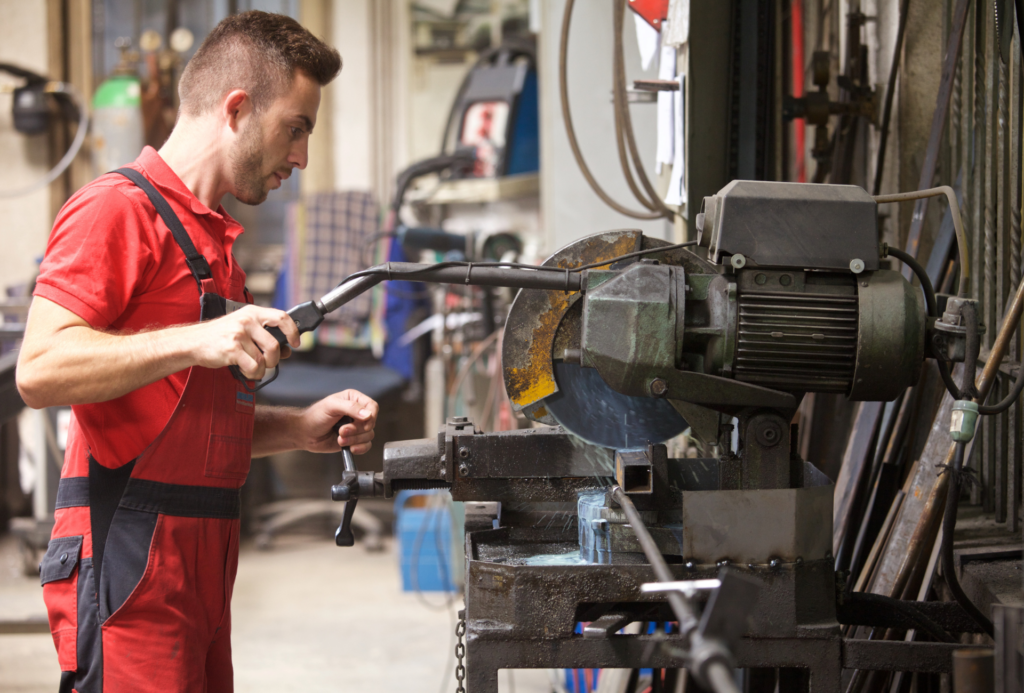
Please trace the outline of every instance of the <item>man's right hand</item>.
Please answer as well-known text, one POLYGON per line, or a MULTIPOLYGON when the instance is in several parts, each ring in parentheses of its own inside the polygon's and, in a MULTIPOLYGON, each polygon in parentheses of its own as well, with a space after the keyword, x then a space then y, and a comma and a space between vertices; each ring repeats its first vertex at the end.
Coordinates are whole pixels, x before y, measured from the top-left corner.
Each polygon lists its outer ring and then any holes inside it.
POLYGON ((237 365, 245 377, 257 381, 262 379, 266 371, 277 366, 280 360, 291 355, 289 346, 282 347, 265 328, 269 326, 276 326, 282 331, 291 347, 298 347, 300 343, 298 329, 291 317, 285 311, 249 305, 223 317, 197 325, 197 339, 194 347, 195 365, 212 368, 237 365))
POLYGON ((264 326, 276 326, 285 334, 290 345, 298 347, 299 337, 294 321, 282 311, 254 306, 247 306, 227 316, 206 322, 131 334, 117 334, 95 329, 76 314, 44 298, 36 297, 32 304, 20 353, 16 375, 18 388, 25 403, 34 408, 101 402, 113 399, 195 365, 213 368, 237 365, 246 377, 258 380, 288 354, 289 348, 282 348, 264 326))

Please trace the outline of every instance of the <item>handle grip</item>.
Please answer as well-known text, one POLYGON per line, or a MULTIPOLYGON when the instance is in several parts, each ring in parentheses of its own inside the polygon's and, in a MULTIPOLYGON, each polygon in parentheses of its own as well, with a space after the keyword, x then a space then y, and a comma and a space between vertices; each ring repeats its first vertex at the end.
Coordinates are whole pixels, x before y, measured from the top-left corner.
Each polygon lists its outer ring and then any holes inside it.
MULTIPOLYGON (((358 474, 354 459, 349 447, 345 446, 342 450, 345 472, 342 483, 332 487, 332 498, 339 500, 343 499, 345 503, 342 522, 335 532, 336 545, 340 547, 349 547, 354 546, 354 536, 351 529, 351 522, 359 495, 358 474)), ((354 422, 351 416, 344 416, 331 427, 336 436, 340 434, 340 430, 345 424, 354 422)))
POLYGON ((288 342, 286 337, 279 327, 271 325, 269 326, 265 326, 264 329, 272 335, 281 346, 288 346, 288 342))
POLYGON ((342 522, 337 529, 335 533, 335 541, 337 546, 342 547, 354 547, 355 539, 351 529, 351 522, 357 502, 357 498, 353 498, 345 502, 342 522))

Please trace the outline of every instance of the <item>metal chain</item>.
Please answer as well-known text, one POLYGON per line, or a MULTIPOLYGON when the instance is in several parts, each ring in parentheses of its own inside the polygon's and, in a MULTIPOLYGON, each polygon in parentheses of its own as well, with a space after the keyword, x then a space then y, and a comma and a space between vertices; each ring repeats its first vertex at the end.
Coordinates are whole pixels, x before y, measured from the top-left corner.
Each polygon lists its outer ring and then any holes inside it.
POLYGON ((464 664, 465 648, 463 640, 466 630, 465 610, 459 611, 459 620, 456 628, 457 642, 455 649, 455 653, 457 664, 455 671, 455 675, 457 682, 456 693, 466 693, 463 684, 465 677, 465 668, 464 664))

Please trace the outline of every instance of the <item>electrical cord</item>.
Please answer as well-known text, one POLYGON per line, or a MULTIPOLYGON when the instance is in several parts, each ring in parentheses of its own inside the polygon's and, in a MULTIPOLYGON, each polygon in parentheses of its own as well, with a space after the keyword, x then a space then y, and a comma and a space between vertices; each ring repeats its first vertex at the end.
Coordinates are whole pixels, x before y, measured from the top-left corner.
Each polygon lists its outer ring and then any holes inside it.
MULTIPOLYGON (((88 112, 76 89, 70 84, 63 82, 50 82, 45 89, 50 93, 56 95, 65 95, 77 109, 79 120, 75 135, 67 151, 57 164, 46 174, 27 186, 14 190, 0 191, 0 198, 15 198, 31 193, 50 184, 63 174, 77 156, 81 149, 89 126, 89 117, 88 112)), ((0 65, 0 69, 22 76, 10 69, 12 66, 0 65)))
MULTIPOLYGON (((934 288, 924 267, 911 255, 897 248, 890 247, 884 243, 883 248, 883 256, 888 255, 896 258, 908 266, 918 278, 925 296, 926 310, 929 317, 938 318, 937 302, 934 288)), ((936 362, 940 376, 948 392, 954 400, 964 399, 952 376, 948 364, 945 360, 937 358, 936 362)))
POLYGON ((950 186, 939 186, 939 187, 916 191, 873 196, 874 201, 878 204, 909 201, 945 195, 949 205, 954 225, 960 264, 960 279, 958 291, 958 297, 964 298, 968 297, 968 290, 970 275, 970 266, 968 260, 968 245, 966 233, 955 192, 950 186))
POLYGON ((1003 400, 993 405, 979 405, 978 410, 980 415, 990 415, 1001 414, 1010 408, 1019 398, 1024 390, 1024 369, 1021 369, 1008 396, 1003 400))
POLYGON ((853 592, 844 597, 845 601, 851 603, 857 602, 878 604, 898 611, 912 621, 922 631, 941 642, 956 642, 958 641, 936 622, 915 606, 913 602, 884 596, 867 592, 853 592))
POLYGON ((578 143, 572 120, 569 102, 567 76, 567 57, 569 32, 575 0, 566 0, 561 29, 559 52, 559 91, 562 117, 572 153, 581 172, 597 196, 611 208, 626 216, 637 219, 646 220, 661 219, 664 215, 659 212, 638 212, 630 209, 617 202, 602 188, 593 175, 585 161, 578 143))
POLYGON ((628 184, 638 201, 644 206, 653 211, 659 212, 669 219, 673 218, 676 213, 666 206, 651 183, 644 169, 635 138, 635 132, 632 125, 627 96, 625 64, 625 52, 623 43, 624 21, 626 10, 626 0, 615 0, 614 8, 613 95, 616 135, 621 165, 628 184), (630 161, 625 155, 624 145, 628 145, 632 166, 636 170, 637 178, 649 197, 649 201, 637 188, 630 169, 630 161))
POLYGON ((635 257, 670 251, 697 245, 697 241, 686 242, 631 252, 608 259, 573 268, 564 268, 499 261, 472 262, 464 261, 445 261, 412 270, 403 270, 391 269, 387 263, 352 273, 338 284, 336 288, 360 277, 386 275, 390 281, 397 277, 413 277, 423 273, 450 267, 465 267, 469 268, 498 267, 560 273, 574 273, 606 266, 635 257))
POLYGON ((941 551, 942 572, 947 585, 954 598, 990 637, 994 635, 994 629, 991 620, 983 614, 964 592, 957 576, 953 552, 953 541, 961 484, 961 476, 965 453, 966 441, 958 441, 956 445, 952 466, 947 471, 950 477, 942 526, 943 533, 941 551))

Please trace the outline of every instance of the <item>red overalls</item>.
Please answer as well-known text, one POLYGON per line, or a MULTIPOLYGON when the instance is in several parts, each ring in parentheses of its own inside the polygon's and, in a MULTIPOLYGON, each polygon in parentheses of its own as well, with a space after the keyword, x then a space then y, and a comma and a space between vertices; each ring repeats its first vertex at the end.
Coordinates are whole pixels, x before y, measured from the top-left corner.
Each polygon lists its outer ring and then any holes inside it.
MULTIPOLYGON (((67 459, 58 490, 53 535, 40 567, 44 596, 62 673, 60 692, 103 693, 151 691, 220 693, 233 690, 230 637, 230 600, 237 566, 240 502, 239 490, 249 471, 255 399, 225 368, 215 370, 192 366, 186 385, 162 433, 134 460, 114 470, 92 460, 67 459)), ((227 303, 217 290, 208 265, 163 197, 142 174, 130 168, 118 170, 146 192, 181 248, 200 288, 200 321, 224 315, 227 303)))

